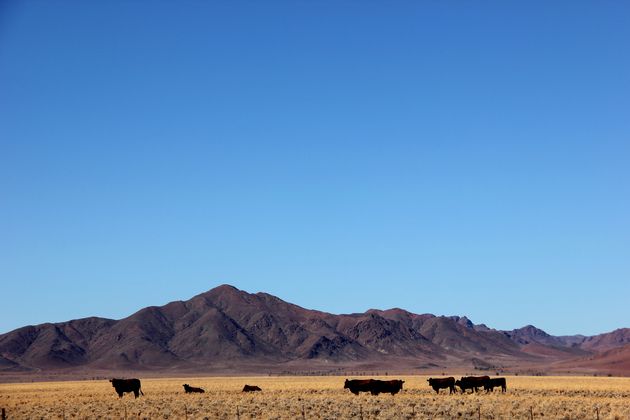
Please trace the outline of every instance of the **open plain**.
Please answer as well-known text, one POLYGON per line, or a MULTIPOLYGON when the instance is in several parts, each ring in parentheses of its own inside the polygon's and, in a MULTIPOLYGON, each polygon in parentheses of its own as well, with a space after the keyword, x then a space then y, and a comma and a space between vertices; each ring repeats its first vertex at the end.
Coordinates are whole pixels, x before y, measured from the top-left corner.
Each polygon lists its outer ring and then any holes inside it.
MULTIPOLYGON (((343 389, 344 377, 309 377, 275 376, 271 377, 217 377, 142 379, 142 389, 145 395, 136 400, 129 393, 119 400, 108 380, 64 382, 45 382, 0 384, 0 408, 6 408, 7 419, 268 419, 458 419, 630 419, 630 378, 588 377, 507 377, 508 392, 449 395, 445 389, 438 395, 427 386, 427 376, 404 376, 399 378, 405 380, 403 391, 395 396, 384 394, 374 396, 364 393, 356 396, 343 389), (204 388, 205 394, 184 394, 183 383, 204 388), (257 385, 264 391, 256 393, 241 393, 244 384, 257 385)), ((394 379, 390 376, 381 379, 394 379)))

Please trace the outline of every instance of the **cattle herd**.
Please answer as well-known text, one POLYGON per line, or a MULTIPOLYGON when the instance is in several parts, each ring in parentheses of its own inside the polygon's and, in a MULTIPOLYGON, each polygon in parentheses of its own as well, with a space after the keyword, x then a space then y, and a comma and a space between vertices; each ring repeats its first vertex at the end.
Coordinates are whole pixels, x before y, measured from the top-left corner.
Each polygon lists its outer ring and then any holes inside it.
POLYGON ((506 379, 501 377, 497 378, 491 378, 488 376, 465 376, 456 381, 454 377, 440 378, 429 378, 428 380, 429 386, 433 388, 438 394, 440 389, 449 389, 449 394, 456 393, 456 386, 459 387, 462 393, 469 389, 473 392, 477 392, 479 388, 483 387, 486 392, 492 392, 495 387, 500 387, 503 393, 507 390, 506 379))
MULTIPOLYGON (((438 378, 430 378, 427 380, 429 385, 437 393, 442 389, 448 389, 450 394, 457 393, 456 387, 459 387, 463 394, 469 389, 473 392, 477 392, 479 388, 483 388, 487 392, 492 392, 495 387, 500 387, 503 393, 506 391, 506 379, 501 377, 495 378, 491 378, 488 376, 465 376, 456 381, 454 377, 438 378)), ((401 391, 403 386, 404 381, 400 380, 355 379, 351 380, 346 379, 344 385, 344 389, 349 389, 351 393, 357 395, 361 392, 368 392, 375 396, 381 393, 387 393, 394 395, 401 391)), ((116 392, 121 399, 125 393, 133 393, 136 398, 144 394, 141 389, 141 383, 139 379, 119 379, 115 378, 110 380, 116 392)), ((204 389, 197 387, 193 387, 188 384, 183 384, 184 393, 205 393, 204 389)), ((260 387, 246 384, 241 392, 252 392, 263 391, 260 387)))

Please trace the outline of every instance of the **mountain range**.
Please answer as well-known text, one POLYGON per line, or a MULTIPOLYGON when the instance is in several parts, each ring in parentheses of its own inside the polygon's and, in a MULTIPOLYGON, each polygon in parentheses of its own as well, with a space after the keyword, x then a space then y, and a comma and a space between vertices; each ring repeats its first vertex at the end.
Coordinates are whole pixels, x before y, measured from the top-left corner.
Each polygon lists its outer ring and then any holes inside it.
POLYGON ((0 335, 0 376, 49 372, 152 372, 157 374, 190 373, 315 373, 394 371, 407 372, 484 371, 533 374, 568 373, 630 375, 630 327, 594 336, 553 336, 531 325, 509 331, 495 330, 483 324, 475 324, 466 317, 411 313, 402 309, 372 310, 361 313, 337 315, 303 308, 266 293, 248 293, 227 285, 222 285, 185 301, 175 301, 162 306, 147 307, 123 319, 115 320, 95 317, 25 327, 0 335))

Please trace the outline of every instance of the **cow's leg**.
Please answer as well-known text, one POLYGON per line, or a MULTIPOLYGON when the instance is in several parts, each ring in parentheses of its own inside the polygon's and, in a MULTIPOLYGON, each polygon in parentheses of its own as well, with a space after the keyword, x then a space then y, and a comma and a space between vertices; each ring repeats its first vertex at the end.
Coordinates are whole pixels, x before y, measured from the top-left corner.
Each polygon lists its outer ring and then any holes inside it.
POLYGON ((122 391, 118 391, 117 393, 119 397, 120 398, 124 397, 123 396, 123 392, 122 391))
POLYGON ((134 392, 135 399, 136 398, 140 397, 139 396, 139 391, 137 390, 132 391, 134 392))

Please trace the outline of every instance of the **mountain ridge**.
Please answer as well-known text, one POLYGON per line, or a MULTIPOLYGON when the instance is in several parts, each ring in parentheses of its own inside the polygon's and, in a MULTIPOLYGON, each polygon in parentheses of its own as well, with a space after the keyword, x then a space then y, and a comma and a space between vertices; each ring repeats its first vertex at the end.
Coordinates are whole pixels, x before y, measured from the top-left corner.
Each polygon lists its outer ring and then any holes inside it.
POLYGON ((226 283, 183 301, 173 301, 161 306, 148 306, 120 320, 94 317, 22 327, 0 335, 0 373, 92 370, 107 371, 132 370, 177 372, 189 370, 202 372, 231 371, 260 372, 356 368, 362 366, 377 366, 412 370, 421 367, 471 369, 481 370, 553 372, 555 368, 567 370, 574 359, 576 368, 581 372, 630 374, 629 363, 619 363, 628 352, 613 350, 630 345, 630 329, 624 328, 593 336, 553 336, 531 325, 508 331, 495 330, 483 324, 475 324, 465 316, 439 316, 431 314, 416 314, 400 308, 370 309, 363 313, 335 314, 304 308, 264 292, 248 293, 226 283))

